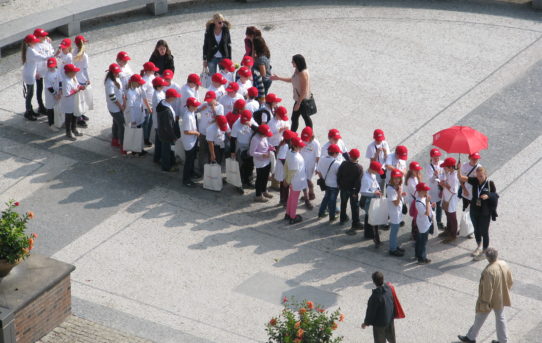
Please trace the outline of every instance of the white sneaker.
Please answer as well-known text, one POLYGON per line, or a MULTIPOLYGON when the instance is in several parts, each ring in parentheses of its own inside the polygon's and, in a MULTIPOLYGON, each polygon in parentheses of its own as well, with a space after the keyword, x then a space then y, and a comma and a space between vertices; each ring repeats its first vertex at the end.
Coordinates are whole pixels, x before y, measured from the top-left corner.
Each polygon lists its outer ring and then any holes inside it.
POLYGON ((481 250, 478 246, 471 254, 471 256, 476 257, 480 255, 481 251, 481 250))
POLYGON ((473 258, 474 261, 481 261, 485 259, 485 253, 481 252, 480 254, 474 257, 473 258))

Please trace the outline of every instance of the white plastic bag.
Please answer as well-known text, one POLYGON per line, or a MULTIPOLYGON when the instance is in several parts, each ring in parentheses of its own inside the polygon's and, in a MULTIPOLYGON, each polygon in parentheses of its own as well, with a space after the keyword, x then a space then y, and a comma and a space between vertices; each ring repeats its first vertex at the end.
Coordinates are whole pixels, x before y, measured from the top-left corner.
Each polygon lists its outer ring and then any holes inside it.
POLYGON ((270 167, 270 173, 271 175, 274 174, 276 165, 276 156, 274 151, 270 151, 269 153, 270 167))
POLYGON ((211 83, 211 76, 208 68, 204 68, 200 74, 200 79, 203 87, 207 89, 210 87, 211 83))
POLYGON ((143 139, 143 128, 133 128, 129 126, 125 126, 124 138, 123 143, 123 150, 127 151, 136 152, 142 152, 144 144, 143 139))
POLYGON ((92 110, 94 109, 93 102, 93 96, 92 89, 91 85, 87 85, 85 88, 85 90, 83 92, 84 99, 86 103, 88 110, 92 110))
POLYGON ((54 126, 60 129, 65 122, 65 115, 63 111, 62 113, 61 106, 61 102, 59 101, 58 100, 54 107, 54 126))
POLYGON ((84 91, 79 91, 81 92, 78 92, 74 95, 75 99, 74 116, 78 117, 84 114, 88 111, 88 105, 85 98, 84 91))
POLYGON ((371 201, 368 214, 368 219, 369 225, 375 226, 380 225, 386 225, 388 222, 388 202, 386 198, 371 198, 371 201))
POLYGON ((236 187, 242 187, 242 184, 240 174, 240 169, 239 162, 231 158, 227 158, 226 161, 226 177, 227 183, 228 183, 236 187))
POLYGON ((469 235, 474 233, 474 229, 470 216, 470 212, 468 211, 464 211, 460 222, 460 226, 459 235, 465 237, 469 235))
POLYGON ((173 151, 174 151, 175 156, 177 156, 180 160, 184 162, 185 160, 185 153, 184 146, 181 139, 177 139, 175 142, 173 151))
POLYGON ((222 173, 220 165, 216 163, 204 164, 204 177, 203 188, 206 189, 216 191, 221 191, 223 186, 222 173))

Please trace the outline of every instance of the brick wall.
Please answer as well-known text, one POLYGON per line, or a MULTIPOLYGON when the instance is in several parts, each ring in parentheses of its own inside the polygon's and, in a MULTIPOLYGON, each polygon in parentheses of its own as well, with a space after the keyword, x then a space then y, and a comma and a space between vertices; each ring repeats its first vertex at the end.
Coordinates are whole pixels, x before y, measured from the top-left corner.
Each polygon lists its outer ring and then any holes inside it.
POLYGON ((17 343, 31 343, 37 341, 63 322, 71 312, 71 290, 70 275, 68 275, 49 290, 20 310, 15 315, 15 321, 16 339, 17 343))

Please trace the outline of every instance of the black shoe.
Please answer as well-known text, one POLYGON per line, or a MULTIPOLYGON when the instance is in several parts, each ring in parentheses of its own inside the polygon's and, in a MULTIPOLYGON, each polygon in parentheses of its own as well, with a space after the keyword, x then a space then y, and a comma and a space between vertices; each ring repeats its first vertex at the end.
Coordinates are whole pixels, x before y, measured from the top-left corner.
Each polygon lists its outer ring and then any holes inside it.
POLYGON ((81 127, 82 128, 87 128, 88 126, 85 121, 81 120, 77 120, 77 126, 81 127))
POLYGON ((356 233, 355 229, 351 228, 351 229, 345 231, 345 233, 348 235, 352 235, 350 236, 355 235, 356 235, 356 233))
POLYGON ((245 194, 244 193, 244 191, 242 187, 236 187, 237 192, 241 195, 245 194))
POLYGON ((324 213, 320 213, 318 214, 318 218, 323 218, 328 216, 328 212, 326 210, 324 213))
POLYGON ((437 222, 438 230, 444 231, 442 230, 444 230, 444 226, 442 222, 438 223, 437 222))
POLYGON ((376 242, 374 247, 376 248, 374 249, 377 249, 381 247, 382 243, 380 242, 376 242))
POLYGON ((349 222, 350 219, 347 215, 346 217, 343 221, 342 218, 339 223, 342 225, 348 222, 349 222))
POLYGON ((197 185, 194 182, 190 181, 188 182, 183 182, 183 185, 190 188, 193 188, 197 185))
POLYGON ((148 152, 144 150, 138 153, 139 158, 140 157, 145 156, 147 153, 148 155, 148 152))
POLYGON ((395 249, 403 253, 405 252, 405 249, 401 248, 402 247, 398 247, 395 249))
POLYGON ((337 219, 336 215, 335 217, 331 217, 329 218, 329 222, 332 223, 336 221, 337 219))
POLYGON ((490 343, 499 343, 499 341, 497 340, 492 340, 492 342, 490 343))
POLYGON ((76 138, 74 136, 70 135, 66 135, 66 138, 71 141, 76 141, 76 138))
POLYGON ((255 189, 255 188, 254 184, 253 184, 249 182, 250 183, 247 183, 243 184, 243 188, 248 189, 255 189))
POLYGON ((466 336, 458 335, 458 339, 462 342, 471 343, 476 343, 476 341, 475 340, 471 340, 466 336))
POLYGON ((149 141, 145 141, 144 144, 146 147, 152 147, 152 143, 149 141))
POLYGON ((299 215, 295 215, 297 216, 294 219, 290 219, 290 223, 289 221, 290 224, 294 224, 298 223, 302 221, 302 217, 299 215))
POLYGON ((45 115, 47 110, 46 109, 44 106, 40 106, 38 109, 37 115, 45 115))
POLYGON ((400 251, 397 249, 394 251, 389 251, 389 255, 394 256, 400 257, 404 256, 404 252, 400 251))
POLYGON ((287 214, 285 214, 284 219, 285 220, 291 221, 289 220, 293 219, 287 214))
POLYGON ((77 137, 83 136, 84 135, 80 132, 76 130, 72 130, 73 135, 75 135, 77 137))
POLYGON ((390 226, 391 225, 388 224, 380 226, 380 229, 384 231, 388 231, 390 227, 390 226))
POLYGON ((400 227, 403 227, 405 224, 405 222, 403 221, 400 222, 400 227))
MULTIPOLYGON (((431 263, 431 260, 426 258, 427 259, 418 259, 418 263, 419 265, 423 265, 431 263)), ((471 340, 467 341, 468 342, 476 342, 474 341, 469 341, 471 340)))
POLYGON ((36 121, 37 119, 33 114, 33 112, 25 112, 24 116, 25 118, 26 119, 30 121, 36 121))
POLYGON ((81 119, 85 121, 89 121, 89 118, 85 115, 81 115, 81 119))

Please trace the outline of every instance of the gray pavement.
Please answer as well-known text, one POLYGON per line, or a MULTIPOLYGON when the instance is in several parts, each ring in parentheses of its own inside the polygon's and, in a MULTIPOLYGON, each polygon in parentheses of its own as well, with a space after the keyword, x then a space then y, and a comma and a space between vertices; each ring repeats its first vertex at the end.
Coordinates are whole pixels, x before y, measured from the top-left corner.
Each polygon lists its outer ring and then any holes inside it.
MULTIPOLYGON (((235 25, 232 31, 234 60, 242 58, 244 27, 253 24, 268 29, 263 33, 271 48, 273 72, 288 76, 291 55, 301 52, 307 57, 319 110, 314 118, 316 132, 322 143, 329 128, 339 127, 348 146, 365 149, 375 127, 383 128, 391 145, 406 144, 412 157, 422 162, 431 143, 431 134, 457 123, 470 125, 489 135, 490 149, 481 155, 501 193, 500 217, 491 227, 492 243, 511 266, 515 279, 511 308, 507 312, 512 342, 538 342, 542 332, 540 313, 542 301, 539 214, 534 204, 541 187, 537 179, 541 174, 541 87, 542 25, 540 14, 523 5, 489 2, 305 1, 272 1, 247 4, 210 2, 175 7, 167 17, 151 18, 139 13, 97 21, 83 28, 90 41, 91 79, 94 87, 95 107, 83 138, 72 144, 48 130, 43 122, 27 123, 22 117, 19 56, 12 55, 0 60, 4 83, 0 88, 0 200, 18 198, 23 210, 32 209, 37 215, 30 228, 40 234, 36 250, 77 266, 73 279, 73 312, 79 317, 156 342, 264 342, 264 324, 280 311, 281 296, 307 297, 332 308, 340 307, 347 319, 338 331, 349 342, 370 341, 370 331, 359 329, 371 287, 370 274, 378 268, 396 285, 408 317, 395 323, 402 342, 455 342, 456 335, 465 333, 472 321, 478 280, 485 263, 470 261, 473 240, 462 239, 453 245, 443 245, 433 238, 428 247, 433 264, 421 267, 414 264, 408 225, 400 231, 400 241, 408 251, 403 259, 390 259, 385 248, 378 250, 359 236, 344 236, 344 227, 317 219, 317 212, 301 209, 305 222, 292 228, 282 221, 283 210, 274 204, 253 205, 252 194, 240 196, 228 185, 221 193, 182 188, 180 175, 162 174, 149 158, 122 158, 110 145, 110 120, 103 95, 103 72, 119 50, 129 51, 134 71, 148 58, 157 39, 166 38, 175 56, 178 83, 182 83, 188 73, 201 71, 200 53, 204 22, 216 11, 222 11, 235 25)), ((274 83, 271 89, 284 98, 285 107, 292 108, 291 90, 288 84, 274 83)), ((478 340, 486 343, 495 338, 494 324, 488 321, 478 340)))

